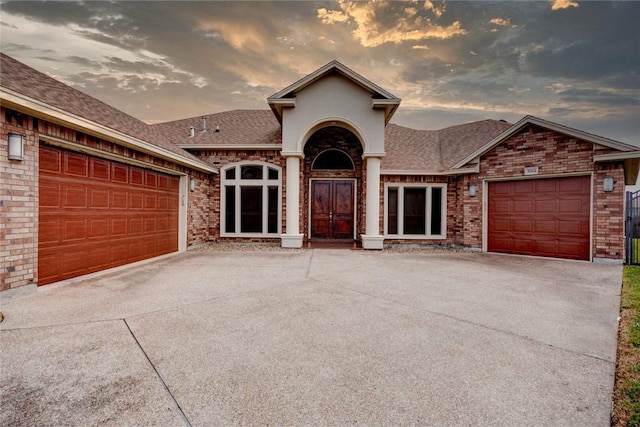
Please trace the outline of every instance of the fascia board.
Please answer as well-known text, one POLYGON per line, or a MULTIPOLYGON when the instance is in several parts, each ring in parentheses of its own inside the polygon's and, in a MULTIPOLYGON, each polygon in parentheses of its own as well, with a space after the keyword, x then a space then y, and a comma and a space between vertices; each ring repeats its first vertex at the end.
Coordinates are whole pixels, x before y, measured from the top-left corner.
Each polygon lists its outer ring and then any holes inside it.
POLYGON ((604 154, 598 155, 594 155, 594 162, 603 162, 623 160, 640 158, 640 149, 635 151, 629 151, 625 152, 604 154))
POLYGON ((282 148, 282 144, 178 144, 179 147, 187 150, 191 149, 196 150, 200 149, 205 150, 279 150, 282 148))
POLYGON ((53 118, 56 122, 68 124, 75 128, 85 132, 89 131, 95 135, 117 143, 152 155, 167 160, 198 170, 211 173, 218 173, 215 167, 186 158, 148 142, 125 134, 89 120, 70 113, 3 87, 0 90, 0 99, 33 112, 37 115, 41 115, 47 118, 53 118))
POLYGON ((440 176, 449 176, 466 174, 473 173, 479 173, 479 165, 474 166, 476 167, 454 169, 443 171, 414 170, 381 170, 380 175, 400 175, 421 176, 425 175, 440 176))

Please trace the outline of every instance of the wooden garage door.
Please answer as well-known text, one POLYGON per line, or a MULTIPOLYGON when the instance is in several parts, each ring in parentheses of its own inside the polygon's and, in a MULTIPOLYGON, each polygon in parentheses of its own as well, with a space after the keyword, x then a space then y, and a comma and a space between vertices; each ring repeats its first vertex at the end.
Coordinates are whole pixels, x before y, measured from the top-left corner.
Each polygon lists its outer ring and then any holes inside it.
POLYGON ((39 209, 38 284, 42 285, 67 278, 73 277, 176 251, 178 247, 178 218, 179 178, 145 169, 41 144, 39 154, 39 209))
POLYGON ((488 189, 489 208, 488 213, 488 251, 585 260, 589 260, 590 222, 590 176, 555 178, 490 183, 488 189))

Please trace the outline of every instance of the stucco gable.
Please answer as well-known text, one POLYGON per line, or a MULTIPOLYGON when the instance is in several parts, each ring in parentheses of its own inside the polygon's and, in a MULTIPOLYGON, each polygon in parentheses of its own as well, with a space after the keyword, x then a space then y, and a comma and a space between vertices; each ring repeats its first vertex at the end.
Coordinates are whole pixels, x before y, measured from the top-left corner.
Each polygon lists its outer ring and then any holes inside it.
POLYGON ((371 94, 372 104, 372 108, 379 108, 385 110, 385 122, 387 124, 401 102, 399 98, 335 60, 333 60, 317 70, 311 73, 285 88, 267 98, 268 102, 278 121, 282 123, 282 108, 295 107, 295 99, 298 94, 310 86, 330 75, 335 74, 341 75, 353 84, 358 86, 371 94))

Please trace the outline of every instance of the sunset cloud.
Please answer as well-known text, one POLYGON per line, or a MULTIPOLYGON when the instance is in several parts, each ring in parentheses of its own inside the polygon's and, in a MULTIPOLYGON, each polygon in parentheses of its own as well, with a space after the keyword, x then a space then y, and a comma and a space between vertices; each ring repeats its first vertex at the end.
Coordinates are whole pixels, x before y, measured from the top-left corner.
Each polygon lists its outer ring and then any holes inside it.
MULTIPOLYGON (((395 6, 386 3, 340 1, 338 4, 341 10, 328 10, 324 8, 318 9, 317 15, 324 24, 352 24, 355 28, 351 32, 354 38, 364 47, 375 47, 387 43, 399 44, 408 41, 418 41, 428 39, 446 39, 467 34, 460 21, 455 21, 447 26, 438 25, 433 23, 430 18, 420 15, 418 9, 414 7, 401 9, 405 13, 395 16, 392 20, 384 19, 395 12, 389 8, 395 6)), ((428 0, 423 9, 432 11, 438 17, 444 13, 444 7, 437 8, 428 0)))
POLYGON ((555 11, 556 10, 566 9, 572 7, 579 7, 579 6, 578 2, 570 0, 551 0, 552 6, 551 4, 551 9, 555 11))

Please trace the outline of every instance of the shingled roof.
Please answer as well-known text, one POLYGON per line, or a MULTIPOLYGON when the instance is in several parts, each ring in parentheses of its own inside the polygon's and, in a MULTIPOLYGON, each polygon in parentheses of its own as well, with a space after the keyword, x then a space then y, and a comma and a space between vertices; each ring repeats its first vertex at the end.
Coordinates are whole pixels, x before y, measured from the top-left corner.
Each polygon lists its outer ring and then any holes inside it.
POLYGON ((200 159, 175 145, 167 138, 157 132, 150 125, 111 106, 28 66, 0 52, 0 86, 23 96, 108 128, 115 131, 154 145, 173 154, 210 168, 212 167, 200 159))
POLYGON ((153 125, 154 129, 163 134, 180 146, 186 146, 190 147, 210 145, 249 145, 282 144, 281 126, 271 110, 234 110, 219 113, 160 123, 153 125), (194 137, 190 136, 189 127, 194 127, 194 137), (203 132, 203 117, 206 122, 206 131, 203 132))

